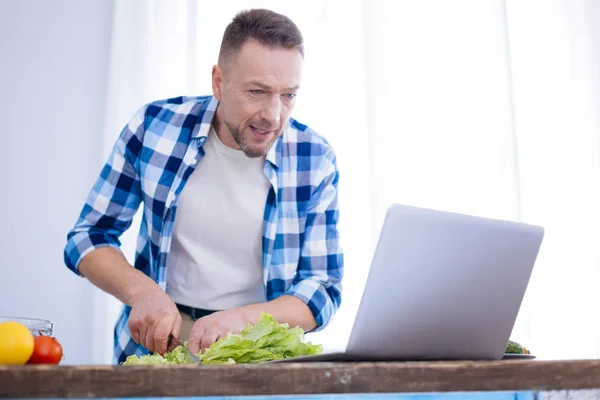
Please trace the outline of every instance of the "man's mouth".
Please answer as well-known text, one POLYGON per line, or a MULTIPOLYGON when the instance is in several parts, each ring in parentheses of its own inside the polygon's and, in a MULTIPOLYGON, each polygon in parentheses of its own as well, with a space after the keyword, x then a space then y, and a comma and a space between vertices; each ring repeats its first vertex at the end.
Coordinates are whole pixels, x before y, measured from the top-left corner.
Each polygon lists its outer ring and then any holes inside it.
POLYGON ((260 135, 264 135, 265 136, 271 133, 272 131, 273 130, 260 129, 251 125, 250 124, 250 128, 256 133, 260 135))

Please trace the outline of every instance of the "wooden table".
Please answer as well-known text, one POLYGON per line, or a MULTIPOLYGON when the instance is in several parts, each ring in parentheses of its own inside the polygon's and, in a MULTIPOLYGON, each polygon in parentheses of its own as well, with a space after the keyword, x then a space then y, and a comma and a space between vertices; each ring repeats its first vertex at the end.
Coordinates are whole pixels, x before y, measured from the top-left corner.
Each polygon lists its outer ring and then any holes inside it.
POLYGON ((305 363, 211 366, 186 365, 182 366, 0 366, 0 398, 93 398, 219 396, 251 396, 306 395, 386 393, 386 397, 409 399, 417 393, 435 394, 442 398, 453 393, 453 398, 472 398, 475 393, 484 398, 498 398, 499 393, 511 394, 508 398, 550 398, 561 394, 553 391, 575 390, 570 397, 576 399, 577 393, 600 400, 600 360, 583 360, 579 361, 508 361, 486 362, 419 362, 305 363), (456 393, 464 394, 456 397, 456 393))

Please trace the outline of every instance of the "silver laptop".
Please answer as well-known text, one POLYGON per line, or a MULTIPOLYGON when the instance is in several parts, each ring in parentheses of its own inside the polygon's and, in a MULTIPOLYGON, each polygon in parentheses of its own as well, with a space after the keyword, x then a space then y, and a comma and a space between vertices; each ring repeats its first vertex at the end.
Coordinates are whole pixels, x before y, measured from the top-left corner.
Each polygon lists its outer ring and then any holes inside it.
POLYGON ((393 204, 387 212, 359 307, 345 351, 276 361, 393 360, 500 360, 503 356, 525 293, 544 234, 542 227, 525 224, 393 204))

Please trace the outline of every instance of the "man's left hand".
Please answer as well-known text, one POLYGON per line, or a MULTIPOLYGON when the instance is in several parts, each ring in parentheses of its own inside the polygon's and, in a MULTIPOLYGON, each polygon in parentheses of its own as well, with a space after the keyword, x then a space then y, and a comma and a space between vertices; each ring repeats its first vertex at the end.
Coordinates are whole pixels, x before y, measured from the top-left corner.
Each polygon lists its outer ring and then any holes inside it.
POLYGON ((203 351, 219 339, 227 337, 230 332, 233 334, 239 334, 243 329, 252 324, 245 312, 239 308, 217 312, 197 320, 192 327, 188 340, 188 347, 193 353, 197 353, 200 348, 203 351))
POLYGON ((192 328, 188 340, 188 347, 193 353, 197 353, 199 349, 203 351, 218 339, 227 337, 229 333, 238 334, 249 325, 255 325, 260 317, 260 312, 271 314, 278 323, 287 323, 290 327, 299 326, 307 333, 316 327, 316 322, 310 310, 306 304, 295 296, 283 295, 275 299, 267 302, 248 305, 215 313, 197 320, 192 328))

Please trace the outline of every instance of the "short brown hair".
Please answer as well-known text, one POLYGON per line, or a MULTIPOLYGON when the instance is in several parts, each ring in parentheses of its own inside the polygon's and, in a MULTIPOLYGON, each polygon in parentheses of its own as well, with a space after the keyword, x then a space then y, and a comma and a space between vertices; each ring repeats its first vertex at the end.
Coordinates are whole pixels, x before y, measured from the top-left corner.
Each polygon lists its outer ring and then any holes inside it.
POLYGON ((219 63, 231 58, 234 54, 238 52, 246 41, 253 39, 266 46, 297 50, 304 56, 303 38, 300 31, 293 21, 287 17, 270 10, 262 9, 253 9, 239 12, 225 30, 222 41, 219 56, 219 63))

